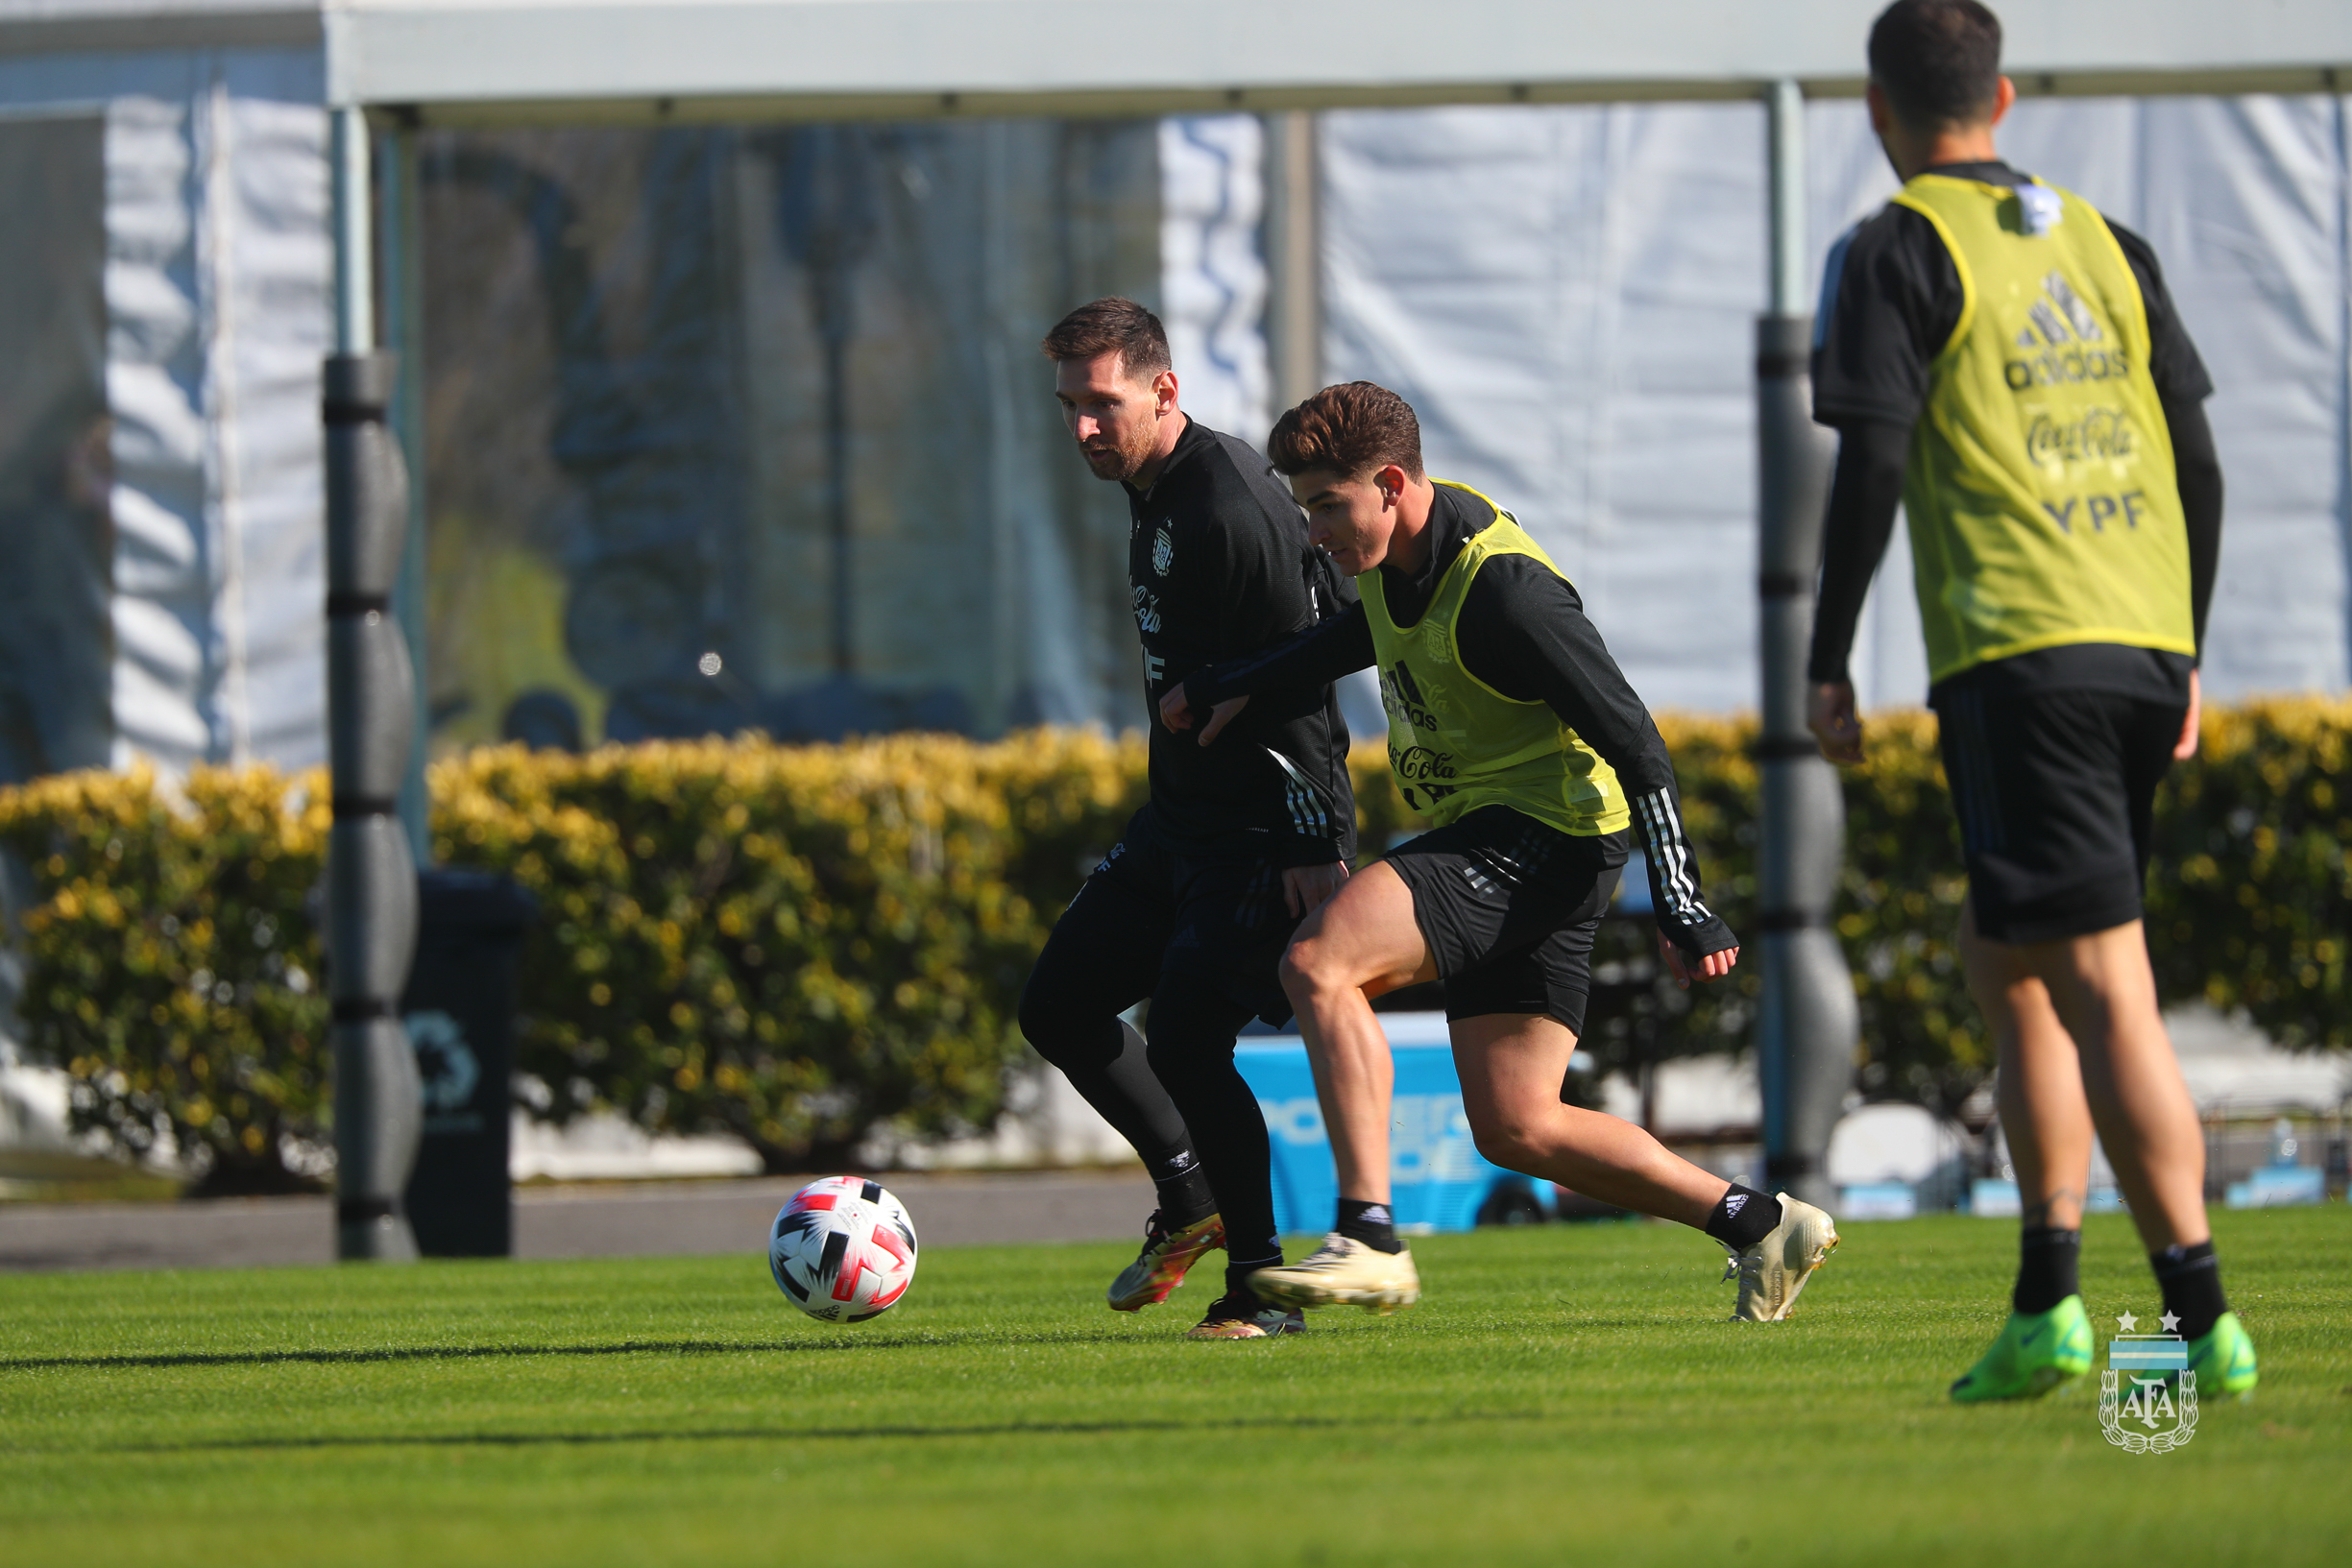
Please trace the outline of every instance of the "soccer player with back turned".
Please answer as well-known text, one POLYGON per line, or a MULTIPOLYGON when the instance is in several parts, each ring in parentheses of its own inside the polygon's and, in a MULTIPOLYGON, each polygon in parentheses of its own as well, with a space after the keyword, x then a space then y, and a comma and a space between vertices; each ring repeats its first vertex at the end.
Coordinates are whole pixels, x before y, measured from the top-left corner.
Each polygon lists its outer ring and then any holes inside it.
POLYGON ((1190 1337, 1239 1339, 1298 1331, 1298 1315, 1257 1299, 1244 1283, 1250 1270, 1278 1264, 1267 1130, 1256 1099, 1233 1063, 1236 1033, 1253 1013, 1278 1023, 1290 1013, 1275 969, 1298 919, 1342 885, 1356 836, 1346 728, 1328 685, 1298 688, 1251 712, 1232 746, 1208 753, 1152 722, 1160 694, 1201 665, 1280 643, 1353 597, 1308 542, 1298 509, 1257 451, 1185 416, 1161 323, 1134 302, 1106 298, 1073 311, 1044 340, 1065 419, 1093 474, 1123 485, 1130 515, 1128 576, 1143 659, 1151 796, 1055 926, 1021 1000, 1024 1034, 1136 1148, 1159 1188, 1142 1251, 1107 1292, 1113 1309, 1131 1312, 1163 1300, 1203 1252, 1223 1244, 1229 1260, 1226 1287, 1190 1337), (1149 1046, 1119 1015, 1148 997, 1149 1046))
POLYGON ((1672 760, 1648 711, 1614 663, 1573 587, 1511 516, 1476 491, 1424 474, 1417 415, 1394 391, 1363 382, 1325 388, 1278 421, 1269 449, 1308 516, 1308 533, 1359 586, 1361 602, 1277 650, 1200 670, 1161 699, 1170 729, 1197 728, 1212 752, 1237 715, 1366 665, 1379 665, 1393 771, 1405 801, 1433 830, 1391 851, 1307 919, 1283 959, 1283 977, 1311 1053, 1341 1194, 1332 1233, 1308 1260, 1249 1277, 1260 1296, 1299 1305, 1354 1304, 1385 1312, 1418 1298, 1418 1273, 1388 1211, 1392 1058, 1368 998, 1406 984, 1440 979, 1471 1133, 1489 1160, 1612 1203, 1702 1229, 1734 1254, 1739 1319, 1782 1319, 1838 1238, 1828 1214, 1795 1199, 1758 1193, 1680 1159, 1638 1125, 1563 1103, 1560 1091, 1585 1017, 1593 940, 1637 831, 1643 840, 1662 952, 1679 979, 1720 977, 1737 961, 1736 937, 1703 901, 1697 862, 1681 830, 1672 760))
POLYGON ((1811 724, 1832 760, 1858 761, 1863 737, 1846 667, 1856 617, 1901 501, 1908 521, 1943 756, 1964 843, 1970 891, 1960 939, 1970 988, 1998 1041, 1999 1106, 2025 1208, 2013 1314, 1990 1349, 1951 1389, 1961 1402, 2034 1397, 2090 1369, 2094 1340, 2076 1278, 2093 1128, 2108 1153, 2164 1294, 2166 1326, 2188 1339, 2190 1363, 2208 1391, 2249 1392, 2258 1379, 2253 1346, 2223 1296, 2204 1207, 2202 1132, 2161 1020, 2141 922, 2153 791, 2170 763, 2197 745, 2197 659, 2219 545, 2221 480, 2201 401, 2212 390, 2146 244, 2080 200, 1999 161, 1992 133, 2015 95, 1999 66, 2000 24, 1976 0, 1897 0, 1869 36, 1870 116, 1903 189, 1831 252, 1815 369, 1816 418, 1840 429, 1809 676, 1811 724))

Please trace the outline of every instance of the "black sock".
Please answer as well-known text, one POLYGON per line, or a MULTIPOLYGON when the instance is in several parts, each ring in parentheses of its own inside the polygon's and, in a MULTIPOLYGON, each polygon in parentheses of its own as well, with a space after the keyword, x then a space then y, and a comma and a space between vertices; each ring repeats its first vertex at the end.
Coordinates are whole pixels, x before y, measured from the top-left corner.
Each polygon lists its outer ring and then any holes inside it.
POLYGON ((1281 1266, 1283 1255, 1278 1250, 1271 1256, 1244 1262, 1230 1262, 1225 1269, 1224 1294, 1248 1293, 1254 1294, 1248 1283, 1249 1274, 1260 1269, 1281 1266))
POLYGON ((1218 1206, 1197 1155, 1189 1145, 1181 1145, 1146 1158, 1147 1168, 1154 1181, 1162 1220, 1171 1230, 1189 1225, 1217 1212, 1218 1206))
POLYGON ((1338 1234, 1359 1242, 1379 1251, 1393 1255, 1404 1251, 1403 1245, 1396 1236, 1390 1208, 1386 1203, 1372 1203, 1343 1197, 1338 1202, 1334 1230, 1338 1234))
POLYGON ((1782 1208, 1778 1199, 1734 1182, 1715 1206, 1703 1227, 1706 1233, 1738 1253, 1758 1244, 1782 1221, 1782 1208))
POLYGON ((2211 1333, 2217 1318, 2229 1310, 2220 1285, 2216 1251, 2211 1240, 2192 1245, 2175 1245, 2150 1255, 2150 1264, 2161 1289, 2166 1314, 2178 1315, 2177 1333, 2191 1341, 2211 1333))
POLYGON ((2022 1230, 2019 1272, 2013 1293, 2013 1309, 2022 1314, 2037 1314, 2049 1311, 2069 1296, 2080 1294, 2078 1274, 2080 1230, 2047 1226, 2027 1226, 2022 1230))
POLYGON ((1186 983, 1164 983, 1152 1001, 1148 1065, 1180 1111, 1190 1134, 1185 1143, 1196 1151, 1210 1185, 1210 1201, 1222 1218, 1227 1258, 1264 1258, 1279 1252, 1273 1194, 1271 1153, 1264 1115, 1255 1096, 1233 1063, 1235 1033, 1248 1017, 1247 1008, 1214 990, 1186 983))

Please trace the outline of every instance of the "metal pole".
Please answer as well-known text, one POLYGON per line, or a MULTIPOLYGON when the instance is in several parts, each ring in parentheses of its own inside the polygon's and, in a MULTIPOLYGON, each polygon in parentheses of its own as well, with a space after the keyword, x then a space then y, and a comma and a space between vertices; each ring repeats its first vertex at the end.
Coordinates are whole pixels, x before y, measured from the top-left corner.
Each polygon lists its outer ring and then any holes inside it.
POLYGON ((330 109, 330 147, 333 233, 335 255, 335 346, 339 354, 366 353, 376 348, 372 227, 371 139, 363 109, 348 107, 330 109))
MULTIPOLYGON (((857 671, 853 563, 854 526, 851 501, 848 326, 846 316, 848 297, 847 278, 836 278, 836 287, 818 289, 820 299, 830 298, 830 311, 818 324, 822 338, 825 388, 827 489, 830 534, 830 580, 832 608, 832 667, 837 677, 851 678, 857 671)), ((837 257, 825 263, 832 270, 846 270, 837 257)))
POLYGON ((1805 102, 1797 83, 1782 80, 1769 87, 1771 311, 1758 323, 1761 719, 1758 749, 1764 809, 1759 872, 1762 991, 1758 1035, 1767 1182, 1807 1202, 1829 1203, 1826 1150, 1852 1077, 1858 1021, 1850 974, 1831 924, 1842 852, 1842 793, 1835 770, 1821 755, 1806 724, 1806 666, 1831 465, 1829 439, 1810 420, 1809 363, 1811 321, 1806 307, 1805 102))
POLYGON ((414 684, 405 639, 392 615, 391 598, 404 557, 409 507, 404 465, 386 421, 395 379, 391 357, 375 352, 370 136, 362 110, 332 110, 337 352, 326 360, 323 391, 327 495, 328 728, 332 796, 327 910, 336 1142, 338 1253, 345 1259, 412 1259, 417 1247, 400 1203, 422 1131, 421 1089, 415 1059, 398 1006, 414 957, 419 896, 415 859, 396 807, 410 765, 415 731, 414 684))
POLYGON ((383 340, 400 370, 390 409, 390 423, 407 473, 408 515, 400 576, 393 592, 393 615, 405 639, 412 671, 413 741, 397 808, 421 869, 430 864, 429 808, 424 769, 429 720, 425 655, 427 596, 424 518, 422 282, 416 247, 419 190, 414 132, 403 128, 392 130, 380 139, 377 166, 380 180, 378 250, 382 259, 383 340))
POLYGON ((1298 109, 1264 116, 1267 197, 1264 223, 1270 286, 1267 333, 1273 398, 1277 416, 1321 388, 1321 295, 1318 216, 1320 186, 1315 115, 1298 109))

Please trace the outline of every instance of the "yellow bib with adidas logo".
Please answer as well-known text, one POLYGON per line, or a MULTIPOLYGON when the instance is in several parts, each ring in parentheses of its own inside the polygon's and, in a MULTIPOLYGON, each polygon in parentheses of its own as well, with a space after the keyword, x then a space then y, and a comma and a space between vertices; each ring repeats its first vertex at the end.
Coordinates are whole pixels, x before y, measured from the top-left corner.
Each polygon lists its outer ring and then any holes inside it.
POLYGON ((2028 192, 1930 173, 1910 180, 1894 201, 1927 217, 1949 249, 1965 297, 1957 327, 1932 363, 1929 396, 1911 444, 1903 496, 1932 681, 1980 663, 2051 646, 2100 641, 2194 654, 2188 550, 2170 434, 2147 365, 2150 340, 2144 299, 2122 252, 2098 212, 2073 194, 2037 185, 2028 192))
POLYGON ((1426 611, 1413 626, 1400 627, 1389 615, 1377 568, 1356 578, 1372 634, 1383 698, 1390 724, 1389 758, 1403 799, 1418 815, 1441 827, 1480 807, 1502 804, 1572 835, 1592 836, 1621 831, 1631 824, 1627 802, 1613 770, 1543 703, 1506 698, 1463 667, 1456 626, 1470 585, 1484 563, 1502 555, 1529 555, 1556 573, 1558 568, 1508 513, 1469 487, 1434 481, 1468 495, 1494 512, 1495 521, 1467 541, 1439 582, 1426 611))

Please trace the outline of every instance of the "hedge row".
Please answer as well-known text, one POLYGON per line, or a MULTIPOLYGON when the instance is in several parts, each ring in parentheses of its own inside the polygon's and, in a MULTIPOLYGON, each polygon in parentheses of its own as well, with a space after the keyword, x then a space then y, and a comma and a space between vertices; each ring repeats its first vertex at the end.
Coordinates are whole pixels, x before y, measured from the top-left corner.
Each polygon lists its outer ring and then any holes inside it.
MULTIPOLYGON (((878 1122, 923 1134, 988 1124, 1021 1047, 1011 1021, 1022 979, 1046 929, 1144 793, 1142 746, 1077 733, 1030 732, 986 745, 931 736, 792 749, 752 739, 604 749, 583 757, 492 748, 433 768, 433 852, 442 862, 510 873, 541 902, 526 955, 519 1065, 556 1091, 546 1116, 610 1104, 651 1130, 733 1132, 778 1170, 840 1162, 878 1122)), ((19 930, 30 977, 19 1009, 32 1049, 74 1073, 76 1122, 138 1153, 166 1134, 207 1153, 224 1191, 279 1182, 288 1154, 327 1141, 324 1008, 313 910, 327 818, 321 777, 201 770, 176 785, 148 772, 60 776, 0 792, 0 842, 31 876, 19 930)), ((2352 1047, 2343 950, 2352 923, 2352 805, 2344 796, 2352 703, 2260 702, 2208 715, 2201 761, 2178 771, 2158 805, 2159 872, 2150 884, 2150 943, 2166 996, 2238 1010, 2291 1047, 2352 1047)), ((1962 984, 1953 945, 1964 886, 1929 717, 1901 713, 1874 719, 1868 764, 1848 774, 1848 857, 1836 919, 1862 1003, 1864 1087, 1952 1107, 1982 1082, 1990 1053, 1962 984)), ((1758 970, 1685 997, 1657 982, 1646 935, 1629 923, 1605 935, 1588 1043, 1609 1066, 1745 1044, 1758 970)), ((1742 722, 1665 720, 1712 897, 1736 928, 1753 925, 1758 780, 1742 722)), ((1354 765, 1368 852, 1414 827, 1374 748, 1354 765)))
POLYGON ((505 748, 475 752, 433 770, 433 853, 444 863, 508 872, 540 901, 541 921, 525 954, 519 1066, 558 1090, 554 1115, 593 1102, 615 1106, 650 1130, 733 1132, 776 1170, 842 1164, 874 1125, 888 1120, 918 1135, 991 1123, 1020 1043, 1012 1021, 1021 986, 1052 914, 1078 885, 1081 853, 1108 846, 1138 773, 1135 750, 1081 734, 1040 733, 981 747, 946 737, 904 737, 839 747, 784 748, 752 741, 612 747, 580 758, 505 748))

